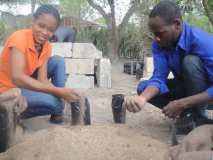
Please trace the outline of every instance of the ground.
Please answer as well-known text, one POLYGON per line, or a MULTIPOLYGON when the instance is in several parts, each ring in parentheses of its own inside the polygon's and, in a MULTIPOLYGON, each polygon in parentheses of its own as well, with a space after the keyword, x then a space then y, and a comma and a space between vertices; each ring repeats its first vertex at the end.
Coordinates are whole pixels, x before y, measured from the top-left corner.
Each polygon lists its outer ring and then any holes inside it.
POLYGON ((122 93, 126 95, 134 94, 138 83, 134 76, 123 73, 123 60, 112 66, 112 88, 110 89, 97 88, 86 90, 91 104, 91 111, 92 125, 88 126, 70 126, 69 122, 68 113, 65 114, 66 122, 64 125, 53 125, 48 122, 49 116, 39 117, 23 121, 26 128, 24 132, 19 128, 17 134, 17 142, 6 152, 0 155, 0 160, 66 160, 70 159, 79 160, 153 160, 162 160, 167 159, 167 152, 171 142, 171 121, 163 116, 160 110, 149 104, 146 105, 141 112, 135 114, 127 112, 127 119, 126 124, 113 124, 111 105, 111 95, 117 93, 122 93))

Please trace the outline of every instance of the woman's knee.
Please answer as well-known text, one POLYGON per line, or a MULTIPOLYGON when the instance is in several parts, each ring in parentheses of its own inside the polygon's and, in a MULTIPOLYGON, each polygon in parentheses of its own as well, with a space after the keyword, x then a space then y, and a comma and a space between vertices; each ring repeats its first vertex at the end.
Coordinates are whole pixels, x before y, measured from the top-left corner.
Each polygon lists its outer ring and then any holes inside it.
POLYGON ((42 106, 46 107, 57 108, 63 108, 63 102, 60 98, 50 94, 39 92, 37 92, 29 90, 22 90, 22 94, 25 98, 26 97, 29 108, 30 107, 42 106))
POLYGON ((50 114, 58 114, 58 115, 63 113, 64 105, 63 101, 59 98, 51 95, 47 97, 46 96, 46 101, 44 102, 41 102, 41 104, 43 103, 43 107, 50 111, 50 114))
POLYGON ((56 55, 51 57, 50 56, 49 63, 61 66, 65 66, 65 62, 63 57, 56 55))
POLYGON ((59 98, 55 96, 51 95, 49 95, 48 97, 47 95, 45 102, 43 102, 45 106, 48 106, 52 108, 58 109, 62 109, 64 106, 62 105, 64 105, 62 100, 59 98))

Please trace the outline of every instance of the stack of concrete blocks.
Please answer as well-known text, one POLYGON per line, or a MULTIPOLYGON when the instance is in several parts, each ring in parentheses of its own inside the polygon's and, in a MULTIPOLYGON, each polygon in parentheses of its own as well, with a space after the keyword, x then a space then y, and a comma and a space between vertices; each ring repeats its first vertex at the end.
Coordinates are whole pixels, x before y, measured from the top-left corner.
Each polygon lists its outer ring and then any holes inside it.
POLYGON ((100 58, 102 59, 96 59, 96 64, 97 68, 96 72, 97 78, 97 85, 101 88, 111 88, 111 64, 109 59, 105 58, 100 58))
POLYGON ((90 88, 94 88, 95 80, 95 76, 96 74, 97 81, 97 85, 98 87, 107 88, 111 88, 111 64, 109 59, 103 58, 102 53, 101 51, 97 50, 95 46, 91 43, 74 43, 74 44, 66 42, 67 43, 52 43, 53 49, 53 55, 59 55, 65 58, 66 68, 66 72, 68 76, 66 82, 66 86, 72 88, 82 88, 86 89, 90 88))

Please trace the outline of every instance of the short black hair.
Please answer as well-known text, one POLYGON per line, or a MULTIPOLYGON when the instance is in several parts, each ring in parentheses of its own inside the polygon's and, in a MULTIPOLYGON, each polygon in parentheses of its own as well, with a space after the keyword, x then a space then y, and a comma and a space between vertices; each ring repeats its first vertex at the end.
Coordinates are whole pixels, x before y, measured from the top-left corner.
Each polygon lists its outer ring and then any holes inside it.
POLYGON ((168 25, 173 23, 174 21, 174 20, 178 18, 182 20, 181 12, 179 7, 178 7, 176 3, 168 0, 164 0, 166 1, 162 1, 157 4, 153 9, 149 15, 149 18, 152 18, 158 16, 168 25))
POLYGON ((49 14, 53 16, 57 21, 57 26, 59 26, 60 22, 60 15, 57 9, 51 5, 47 4, 44 4, 40 6, 36 11, 33 16, 35 17, 33 18, 37 18, 43 14, 49 14))

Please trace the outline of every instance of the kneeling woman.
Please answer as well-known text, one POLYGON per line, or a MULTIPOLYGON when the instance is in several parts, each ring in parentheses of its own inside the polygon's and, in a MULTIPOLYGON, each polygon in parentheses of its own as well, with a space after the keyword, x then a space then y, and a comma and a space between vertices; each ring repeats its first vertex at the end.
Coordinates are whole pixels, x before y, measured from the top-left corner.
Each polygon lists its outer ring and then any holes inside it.
POLYGON ((50 114, 50 121, 54 123, 58 123, 62 122, 63 118, 63 99, 69 101, 78 101, 80 98, 80 94, 74 90, 69 88, 64 88, 65 82, 65 68, 64 59, 58 56, 51 57, 52 50, 49 41, 53 34, 57 28, 60 22, 60 16, 58 12, 55 8, 50 5, 41 5, 36 11, 34 15, 31 28, 27 29, 20 30, 13 33, 7 40, 4 46, 0 59, 0 93, 2 93, 16 87, 21 88, 22 94, 26 99, 28 104, 28 108, 22 113, 22 118, 29 118, 35 116, 50 114))

